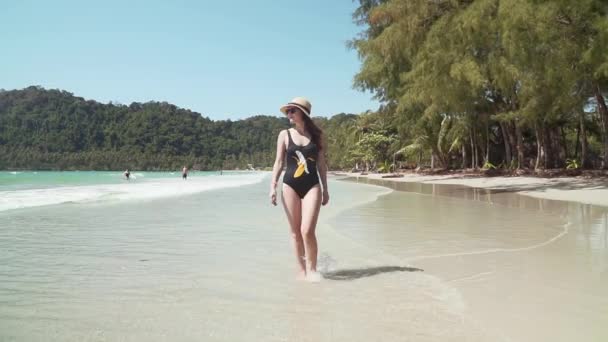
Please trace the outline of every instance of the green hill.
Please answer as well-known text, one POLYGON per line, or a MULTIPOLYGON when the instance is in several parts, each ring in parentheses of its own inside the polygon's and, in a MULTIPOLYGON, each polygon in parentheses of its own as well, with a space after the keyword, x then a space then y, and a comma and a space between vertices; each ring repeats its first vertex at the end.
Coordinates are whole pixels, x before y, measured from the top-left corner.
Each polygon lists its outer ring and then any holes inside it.
POLYGON ((145 170, 157 170, 178 169, 185 165, 204 170, 242 168, 250 164, 262 167, 272 165, 276 146, 276 137, 279 131, 288 127, 289 123, 285 118, 266 116, 255 116, 244 120, 232 121, 213 121, 195 112, 164 102, 133 103, 129 105, 105 104, 75 96, 69 92, 32 86, 21 90, 0 91, 0 169, 37 169, 70 170, 76 169, 115 170, 127 168, 145 170))

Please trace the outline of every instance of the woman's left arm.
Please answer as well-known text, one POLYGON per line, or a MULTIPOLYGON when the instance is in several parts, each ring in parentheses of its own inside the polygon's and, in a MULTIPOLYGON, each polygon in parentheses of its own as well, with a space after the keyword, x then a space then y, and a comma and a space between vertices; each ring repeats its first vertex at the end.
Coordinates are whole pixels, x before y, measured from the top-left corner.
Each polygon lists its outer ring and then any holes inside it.
POLYGON ((322 149, 318 152, 317 164, 320 178, 322 185, 323 192, 322 199, 322 205, 326 205, 329 201, 329 196, 327 182, 327 162, 325 157, 326 153, 327 145, 326 145, 324 137, 322 137, 322 149))

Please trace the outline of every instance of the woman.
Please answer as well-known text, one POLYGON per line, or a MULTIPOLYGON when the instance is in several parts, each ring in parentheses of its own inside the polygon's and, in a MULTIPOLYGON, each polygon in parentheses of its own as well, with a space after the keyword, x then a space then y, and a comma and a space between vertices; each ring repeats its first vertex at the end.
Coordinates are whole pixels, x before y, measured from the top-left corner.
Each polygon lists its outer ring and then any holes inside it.
POLYGON ((311 281, 320 281, 321 277, 317 270, 317 257, 318 249, 315 230, 321 204, 326 205, 329 200, 327 181, 327 171, 325 159, 325 146, 321 129, 315 125, 311 118, 311 104, 306 98, 297 97, 280 109, 295 127, 280 132, 277 141, 276 159, 274 164, 270 189, 270 200, 273 205, 277 204, 276 186, 286 160, 287 166, 283 180, 282 191, 282 201, 291 230, 292 241, 295 249, 298 267, 298 279, 305 279, 311 281))

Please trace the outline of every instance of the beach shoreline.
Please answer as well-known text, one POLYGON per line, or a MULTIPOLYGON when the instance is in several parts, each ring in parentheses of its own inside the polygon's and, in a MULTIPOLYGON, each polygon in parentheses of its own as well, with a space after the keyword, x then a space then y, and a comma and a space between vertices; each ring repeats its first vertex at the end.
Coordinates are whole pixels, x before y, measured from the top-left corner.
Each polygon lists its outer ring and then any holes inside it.
MULTIPOLYGON (((381 186, 394 189, 393 193, 379 199, 375 205, 360 209, 350 220, 362 222, 360 231, 354 226, 343 229, 349 236, 374 250, 380 250, 411 268, 424 270, 424 274, 436 277, 449 288, 454 290, 454 297, 459 299, 464 320, 482 328, 486 340, 553 341, 571 341, 583 330, 590 341, 605 341, 605 332, 599 328, 608 313, 605 309, 607 225, 608 211, 608 179, 600 177, 544 177, 463 175, 459 174, 424 175, 412 173, 388 174, 331 173, 345 181, 381 186), (573 319, 573 307, 582 308, 573 319), (526 316, 536 318, 532 320, 521 319, 526 316)), ((410 275, 407 284, 417 281, 410 275)))
POLYGON ((466 174, 462 173, 444 174, 393 173, 391 174, 369 173, 337 172, 331 172, 332 175, 377 180, 400 183, 404 182, 409 183, 457 185, 481 189, 506 191, 532 197, 551 200, 575 202, 608 207, 608 177, 586 177, 582 176, 560 177, 509 176, 485 176, 477 174, 466 174))

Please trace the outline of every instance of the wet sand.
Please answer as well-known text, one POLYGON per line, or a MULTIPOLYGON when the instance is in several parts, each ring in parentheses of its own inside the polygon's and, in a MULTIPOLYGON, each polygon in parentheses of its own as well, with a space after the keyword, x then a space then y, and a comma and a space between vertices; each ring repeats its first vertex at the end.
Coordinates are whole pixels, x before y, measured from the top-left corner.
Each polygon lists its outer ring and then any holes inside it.
POLYGON ((418 176, 384 179, 374 175, 347 179, 354 182, 385 186, 397 191, 380 199, 357 213, 351 213, 350 219, 363 229, 342 229, 343 233, 373 249, 383 250, 407 267, 423 269, 425 273, 438 277, 461 295, 466 316, 492 335, 508 341, 604 341, 608 339, 608 330, 604 327, 608 319, 608 208, 571 201, 579 198, 589 203, 607 204, 608 196, 600 180, 585 180, 506 178, 456 179, 448 177, 418 176), (413 182, 422 179, 427 183, 413 182))
POLYGON ((295 281, 295 264, 287 222, 282 209, 268 204, 269 174, 262 182, 175 197, 70 203, 4 211, 0 216, 0 340, 5 341, 471 341, 606 341, 608 240, 606 208, 540 199, 501 190, 486 190, 447 185, 385 182, 360 178, 358 182, 403 187, 402 191, 330 179, 331 203, 322 209, 317 231, 319 239, 319 268, 325 279, 318 283, 295 281))
POLYGON ((603 206, 608 206, 608 178, 561 177, 555 178, 527 177, 488 177, 453 175, 437 175, 399 174, 400 177, 382 178, 387 175, 375 174, 362 175, 358 173, 345 173, 341 175, 351 177, 383 180, 381 184, 390 186, 391 182, 402 183, 457 185, 482 189, 490 189, 496 192, 510 192, 540 198, 564 201, 572 201, 587 204, 591 204, 603 206))

